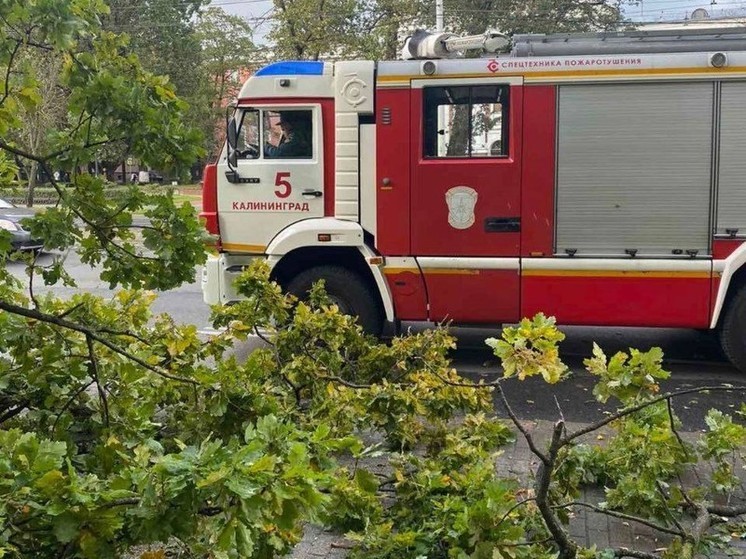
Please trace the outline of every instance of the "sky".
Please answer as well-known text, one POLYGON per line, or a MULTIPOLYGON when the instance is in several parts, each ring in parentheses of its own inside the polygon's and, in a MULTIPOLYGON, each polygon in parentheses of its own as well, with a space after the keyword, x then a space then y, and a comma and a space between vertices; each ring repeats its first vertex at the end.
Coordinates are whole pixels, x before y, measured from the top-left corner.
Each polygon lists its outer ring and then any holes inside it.
MULTIPOLYGON (((660 21, 682 21, 689 17, 695 9, 702 8, 708 11, 712 17, 728 17, 737 16, 746 17, 746 0, 642 0, 637 4, 626 7, 625 15, 633 21, 655 22, 660 21)), ((273 7, 272 0, 212 0, 210 5, 223 8, 226 12, 244 17, 255 27, 255 42, 262 43, 272 24, 265 18, 271 18, 273 7)))
POLYGON ((220 7, 228 13, 241 16, 247 19, 254 29, 254 36, 255 42, 259 43, 263 42, 263 38, 270 31, 270 22, 265 20, 271 16, 273 9, 273 4, 272 0, 212 0, 209 5, 215 7, 220 7))
POLYGON ((713 17, 723 17, 742 16, 746 15, 746 1, 719 0, 642 0, 638 5, 630 6, 625 10, 625 14, 634 21, 681 21, 689 17, 694 10, 700 8, 704 9, 713 17))

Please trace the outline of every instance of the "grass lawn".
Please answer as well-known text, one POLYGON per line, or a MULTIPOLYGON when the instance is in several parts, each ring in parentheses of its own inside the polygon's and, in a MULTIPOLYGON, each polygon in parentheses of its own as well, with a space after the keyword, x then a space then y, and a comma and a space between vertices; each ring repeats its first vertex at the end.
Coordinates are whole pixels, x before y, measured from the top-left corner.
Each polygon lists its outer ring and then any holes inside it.
POLYGON ((174 201, 177 205, 181 205, 184 202, 188 202, 194 204, 192 205, 201 206, 202 200, 202 194, 189 194, 175 193, 173 197, 174 201))
POLYGON ((191 184, 187 185, 183 185, 172 187, 174 191, 173 197, 176 204, 180 205, 184 202, 188 202, 198 207, 201 207, 202 197, 201 185, 197 184, 191 184))
MULTIPOLYGON (((165 188, 173 189, 174 193, 173 197, 176 204, 180 206, 184 202, 188 202, 195 206, 200 211, 202 204, 202 194, 201 185, 197 184, 188 184, 175 186, 167 185, 144 185, 140 187, 145 191, 150 192, 163 192, 165 188)), ((49 207, 54 206, 55 204, 42 201, 42 202, 37 201, 34 205, 32 209, 36 211, 49 207)), ((22 200, 16 200, 19 206, 25 206, 22 200)), ((42 188, 37 190, 44 190, 42 188)), ((9 195, 7 198, 11 198, 9 195)))

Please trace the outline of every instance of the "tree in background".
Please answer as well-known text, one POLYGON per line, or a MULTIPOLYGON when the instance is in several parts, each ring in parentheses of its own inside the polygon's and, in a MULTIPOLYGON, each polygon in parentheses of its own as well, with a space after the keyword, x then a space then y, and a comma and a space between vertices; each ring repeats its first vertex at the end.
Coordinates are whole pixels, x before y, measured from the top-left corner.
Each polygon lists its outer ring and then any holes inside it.
POLYGON ((200 117, 195 121, 202 128, 207 140, 207 153, 216 154, 222 144, 225 135, 224 116, 227 105, 238 96, 241 85, 248 75, 260 62, 262 55, 253 42, 251 26, 241 17, 228 14, 222 9, 217 7, 209 7, 199 13, 196 27, 198 39, 202 47, 202 67, 205 80, 199 89, 201 99, 192 109, 192 113, 200 112, 200 117))
MULTIPOLYGON (((410 2, 402 0, 303 0, 296 1, 275 0, 274 24, 269 37, 275 47, 274 54, 279 58, 296 59, 343 58, 392 59, 397 58, 405 36, 417 27, 433 29, 435 17, 435 0, 417 0, 410 2)), ((478 34, 492 28, 505 33, 543 33, 598 30, 611 28, 621 21, 620 5, 626 0, 530 0, 526 2, 511 0, 445 0, 445 26, 448 31, 466 34, 478 34)))
POLYGON ((526 1, 510 0, 444 0, 444 18, 446 28, 458 33, 477 34, 492 28, 510 35, 522 33, 547 33, 588 31, 612 29, 621 22, 621 5, 631 2, 624 0, 531 0, 526 1))
MULTIPOLYGON (((204 133, 206 148, 211 145, 212 132, 206 122, 209 112, 206 106, 208 76, 203 65, 203 51, 197 29, 196 19, 199 12, 207 2, 203 0, 107 0, 110 12, 102 17, 104 29, 130 37, 126 50, 135 54, 144 69, 154 74, 167 77, 177 95, 187 103, 186 110, 188 121, 204 133)), ((117 154, 113 148, 108 155, 110 161, 122 161, 129 155, 125 146, 121 146, 125 150, 117 154)), ((185 174, 192 169, 184 169, 185 174)))
MULTIPOLYGON (((56 53, 41 51, 23 44, 16 54, 21 74, 31 78, 36 85, 28 102, 19 105, 18 113, 23 125, 15 131, 14 138, 18 145, 27 151, 37 154, 48 147, 50 134, 64 126, 66 118, 67 91, 61 84, 62 58, 56 53)), ((26 205, 30 208, 34 203, 34 194, 39 172, 38 161, 23 161, 27 184, 26 205)))
POLYGON ((401 45, 402 33, 416 25, 422 16, 423 3, 419 1, 393 0, 374 1, 370 0, 301 0, 297 1, 275 0, 274 24, 268 37, 274 46, 275 57, 279 59, 358 58, 376 59, 381 58, 395 58, 401 45))
MULTIPOLYGON (((0 151, 25 167, 37 166, 51 181, 61 200, 61 207, 45 213, 36 226, 39 237, 47 239, 49 248, 65 249, 79 241, 82 260, 94 264, 103 263, 111 286, 128 282, 140 272, 146 275, 134 280, 136 285, 169 286, 193 277, 193 264, 204 257, 197 218, 179 214, 168 195, 150 198, 134 190, 116 203, 106 199, 103 182, 82 171, 116 146, 137 157, 147 165, 172 170, 177 173, 189 166, 201 152, 199 133, 183 121, 185 106, 165 79, 144 71, 135 56, 126 55, 127 39, 101 30, 99 16, 106 8, 96 0, 76 0, 62 4, 26 4, 20 0, 0 4, 0 151), (42 90, 55 78, 24 71, 27 59, 39 60, 47 57, 60 62, 59 85, 65 94, 58 128, 47 131, 44 142, 36 146, 25 145, 20 141, 27 127, 27 119, 43 102, 42 90), (135 247, 132 221, 133 212, 143 212, 152 216, 152 224, 142 232, 148 239, 144 250, 135 247), (70 174, 70 187, 62 189, 54 177, 55 170, 70 174)), ((45 272, 50 279, 63 274, 61 265, 53 265, 45 272)))
POLYGON ((104 20, 106 28, 130 36, 130 50, 137 55, 144 68, 156 74, 167 76, 180 97, 188 103, 188 117, 190 122, 203 133, 207 155, 214 155, 222 143, 224 132, 224 108, 237 94, 241 83, 262 57, 252 40, 252 28, 243 18, 229 14, 219 7, 206 7, 207 2, 199 0, 110 0, 111 13, 104 20))
POLYGON ((130 38, 130 47, 139 58, 144 68, 155 74, 168 76, 177 94, 188 99, 191 94, 199 89, 203 76, 200 71, 202 58, 202 50, 196 28, 195 18, 201 7, 208 2, 204 0, 109 0, 110 14, 104 21, 104 27, 118 33, 126 33, 130 38))
POLYGON ((356 26, 365 31, 353 39, 351 46, 356 55, 376 60, 397 59, 403 45, 404 38, 420 26, 422 21, 427 21, 428 2, 421 0, 408 1, 404 0, 363 0, 360 5, 356 26))

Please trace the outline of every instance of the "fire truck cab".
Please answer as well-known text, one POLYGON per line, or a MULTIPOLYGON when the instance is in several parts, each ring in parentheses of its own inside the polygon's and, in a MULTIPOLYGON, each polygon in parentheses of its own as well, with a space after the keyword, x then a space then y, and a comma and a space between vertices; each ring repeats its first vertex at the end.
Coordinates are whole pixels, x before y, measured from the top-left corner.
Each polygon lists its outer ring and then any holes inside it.
POLYGON ((208 260, 201 280, 206 303, 229 303, 237 298, 232 281, 253 258, 267 258, 274 278, 288 291, 301 295, 322 277, 333 300, 345 311, 358 316, 365 330, 378 334, 386 321, 448 321, 465 324, 508 324, 541 311, 563 324, 718 329, 725 352, 738 367, 746 370, 746 75, 746 29, 737 29, 516 36, 509 52, 474 58, 448 58, 459 39, 448 35, 424 35, 409 46, 410 61, 277 62, 258 71, 243 85, 221 157, 205 171, 202 215, 209 231, 218 237, 219 254, 208 260))

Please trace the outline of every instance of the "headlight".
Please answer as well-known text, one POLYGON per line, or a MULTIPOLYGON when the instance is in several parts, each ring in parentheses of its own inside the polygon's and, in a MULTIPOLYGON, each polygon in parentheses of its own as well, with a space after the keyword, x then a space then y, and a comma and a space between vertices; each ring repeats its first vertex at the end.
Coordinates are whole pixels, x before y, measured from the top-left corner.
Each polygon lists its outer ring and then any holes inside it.
POLYGON ((20 227, 14 222, 6 219, 0 219, 0 229, 3 229, 9 231, 19 231, 20 227))

